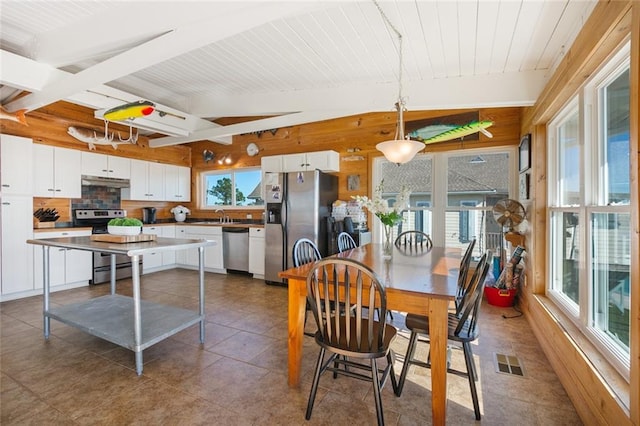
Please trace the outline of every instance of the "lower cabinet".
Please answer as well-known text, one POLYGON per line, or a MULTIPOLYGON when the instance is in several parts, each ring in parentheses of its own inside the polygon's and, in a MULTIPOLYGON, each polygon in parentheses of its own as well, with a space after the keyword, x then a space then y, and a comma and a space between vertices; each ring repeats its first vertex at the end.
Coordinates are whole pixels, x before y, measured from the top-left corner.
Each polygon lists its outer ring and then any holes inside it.
MULTIPOLYGON (((145 274, 174 267, 176 263, 176 253, 173 251, 165 251, 156 253, 146 254, 143 257, 143 274, 145 274)), ((175 229, 175 225, 157 226, 149 225, 145 225, 142 232, 145 234, 155 235, 159 237, 175 238, 176 233, 175 229)))
MULTIPOLYGON (((66 289, 87 285, 92 278, 93 258, 93 252, 69 249, 50 248, 49 253, 49 275, 51 291, 66 289)), ((33 246, 34 268, 34 287, 37 289, 43 289, 43 251, 42 246, 33 246)), ((33 239, 85 236, 91 235, 91 231, 59 231, 36 232, 33 239)))
MULTIPOLYGON (((0 278, 1 300, 7 300, 18 297, 23 297, 21 293, 34 290, 33 261, 33 246, 25 242, 33 237, 33 220, 32 216, 33 206, 33 200, 32 196, 8 195, 3 195, 0 201, 1 208, 0 223, 1 240, 0 253, 0 278)), ((29 296, 34 294, 25 294, 29 296)))
MULTIPOLYGON (((176 238, 199 239, 204 239, 214 241, 216 245, 205 247, 205 269, 209 271, 220 272, 224 272, 222 232, 222 227, 218 226, 176 226, 176 238)), ((197 268, 199 259, 197 248, 180 251, 176 253, 176 263, 182 266, 192 267, 197 268)))
POLYGON ((255 278, 264 278, 265 266, 265 233, 264 228, 249 228, 249 273, 253 274, 255 278))

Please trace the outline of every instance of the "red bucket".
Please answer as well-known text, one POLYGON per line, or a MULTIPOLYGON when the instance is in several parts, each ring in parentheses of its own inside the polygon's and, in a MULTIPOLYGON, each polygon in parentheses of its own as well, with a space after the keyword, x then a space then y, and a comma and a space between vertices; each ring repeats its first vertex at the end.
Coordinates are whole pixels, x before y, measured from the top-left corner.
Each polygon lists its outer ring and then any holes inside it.
POLYGON ((493 287, 488 286, 484 288, 485 293, 488 303, 495 306, 504 307, 510 307, 514 305, 514 300, 517 293, 517 289, 500 289, 493 287))

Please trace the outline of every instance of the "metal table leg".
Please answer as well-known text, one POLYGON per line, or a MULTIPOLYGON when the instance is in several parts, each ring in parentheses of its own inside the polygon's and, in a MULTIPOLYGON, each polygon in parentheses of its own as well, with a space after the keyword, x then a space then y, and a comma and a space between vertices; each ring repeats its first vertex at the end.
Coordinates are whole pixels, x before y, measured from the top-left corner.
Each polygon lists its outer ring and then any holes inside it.
POLYGON ((116 255, 111 253, 110 258, 110 287, 111 295, 115 295, 116 291, 116 255))
POLYGON ((132 280, 133 288, 134 310, 134 347, 136 367, 136 371, 138 375, 141 375, 143 370, 143 359, 141 346, 142 338, 141 304, 140 278, 139 263, 139 255, 134 255, 132 258, 132 280))
POLYGON ((199 313, 202 318, 200 322, 200 343, 203 344, 205 340, 205 329, 204 306, 204 247, 198 247, 199 253, 199 313))
POLYGON ((50 306, 49 294, 50 290, 49 258, 50 246, 42 246, 43 252, 43 306, 44 336, 47 341, 50 335, 50 319, 48 315, 49 310, 50 306))

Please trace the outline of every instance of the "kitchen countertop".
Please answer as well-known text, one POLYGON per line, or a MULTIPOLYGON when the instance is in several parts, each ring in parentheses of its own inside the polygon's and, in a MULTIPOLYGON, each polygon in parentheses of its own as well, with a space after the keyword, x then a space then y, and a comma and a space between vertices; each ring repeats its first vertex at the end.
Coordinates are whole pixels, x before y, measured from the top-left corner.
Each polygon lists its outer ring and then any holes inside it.
MULTIPOLYGON (((260 223, 244 223, 240 222, 226 223, 220 223, 216 221, 196 221, 192 222, 162 222, 154 224, 144 224, 143 227, 167 226, 171 225, 190 226, 217 226, 237 228, 264 228, 264 224, 260 223)), ((73 227, 72 225, 64 224, 59 224, 63 226, 57 226, 53 228, 34 228, 34 233, 53 232, 76 231, 91 231, 92 227, 73 227)))

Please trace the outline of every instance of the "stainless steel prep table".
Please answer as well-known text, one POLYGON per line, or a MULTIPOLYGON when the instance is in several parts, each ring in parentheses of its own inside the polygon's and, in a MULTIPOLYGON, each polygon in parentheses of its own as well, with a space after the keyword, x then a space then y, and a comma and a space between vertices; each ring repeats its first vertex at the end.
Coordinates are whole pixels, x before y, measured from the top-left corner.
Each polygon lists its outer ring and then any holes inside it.
POLYGON ((87 236, 30 240, 26 243, 43 246, 43 281, 44 295, 43 299, 44 331, 45 340, 50 336, 50 319, 52 318, 135 352, 136 374, 142 374, 143 367, 142 350, 196 323, 200 322, 200 342, 204 343, 204 247, 215 245, 213 241, 194 239, 160 238, 149 242, 123 243, 96 242, 87 236), (139 261, 141 256, 147 253, 162 251, 173 251, 196 248, 199 252, 199 312, 141 300, 140 289, 140 274, 139 261), (49 251, 51 247, 109 253, 112 261, 111 282, 111 294, 82 302, 51 308, 49 302, 50 285, 49 274, 49 251), (115 257, 118 253, 132 257, 132 269, 133 298, 116 294, 115 277, 115 257))

